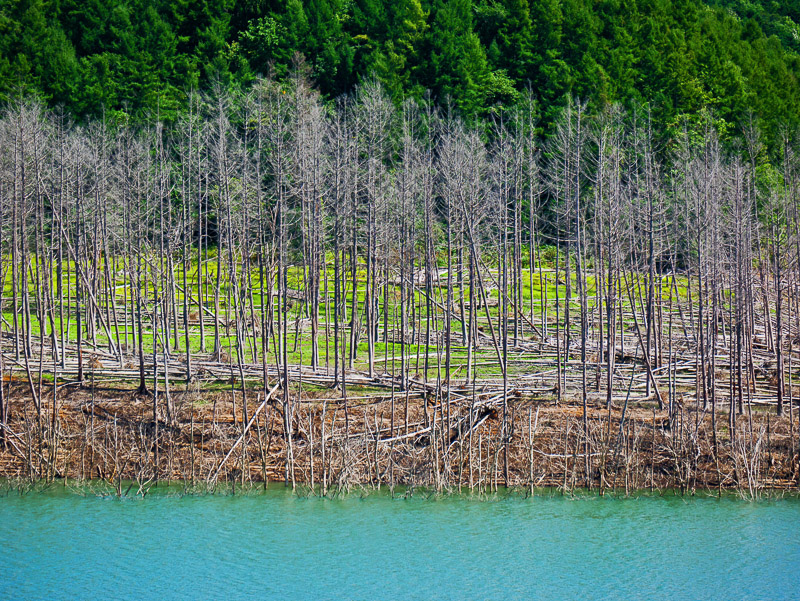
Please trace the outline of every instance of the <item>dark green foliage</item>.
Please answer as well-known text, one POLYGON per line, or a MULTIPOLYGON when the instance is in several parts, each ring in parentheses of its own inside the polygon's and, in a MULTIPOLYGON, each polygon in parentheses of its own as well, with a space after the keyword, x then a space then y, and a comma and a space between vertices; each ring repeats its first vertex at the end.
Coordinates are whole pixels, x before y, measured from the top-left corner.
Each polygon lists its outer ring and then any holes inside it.
POLYGON ((53 104, 62 104, 77 115, 97 114, 103 111, 124 111, 142 117, 152 113, 171 120, 183 106, 188 90, 208 83, 210 78, 229 76, 228 53, 230 0, 129 0, 120 2, 113 0, 0 0, 0 96, 11 97, 23 91, 35 91, 53 104))
POLYGON ((726 9, 737 18, 742 20, 745 28, 754 39, 764 35, 777 37, 785 47, 800 53, 800 4, 795 0, 773 0, 765 1, 741 0, 708 0, 709 5, 726 9))
POLYGON ((477 35, 473 30, 472 3, 468 0, 438 0, 434 10, 429 40, 428 75, 426 82, 439 99, 448 100, 467 114, 473 113, 485 106, 489 75, 489 68, 484 50, 477 35))
POLYGON ((528 87, 540 101, 545 126, 569 94, 587 100, 592 111, 615 101, 635 105, 650 101, 654 119, 663 126, 675 126, 708 110, 734 130, 751 110, 771 140, 782 123, 797 124, 800 119, 800 4, 787 0, 420 0, 0 0, 0 99, 32 92, 79 115, 123 111, 141 119, 157 114, 170 121, 184 107, 187 91, 219 82, 228 87, 245 83, 259 73, 287 77, 299 59, 328 99, 349 91, 360 81, 376 75, 395 102, 431 91, 435 100, 467 115, 480 115, 516 102, 528 87))

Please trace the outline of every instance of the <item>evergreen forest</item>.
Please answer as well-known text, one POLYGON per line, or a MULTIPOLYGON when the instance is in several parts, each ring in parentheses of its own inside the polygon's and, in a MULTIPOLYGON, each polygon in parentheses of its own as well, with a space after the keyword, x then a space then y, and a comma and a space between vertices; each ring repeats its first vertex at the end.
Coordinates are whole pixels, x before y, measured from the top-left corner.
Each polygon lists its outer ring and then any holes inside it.
POLYGON ((244 89, 258 76, 287 78, 298 55, 303 55, 314 84, 328 101, 351 92, 357 84, 376 76, 396 104, 409 97, 451 107, 467 118, 484 117, 517 104, 529 89, 541 104, 544 124, 550 124, 568 96, 586 101, 595 113, 611 103, 648 104, 659 127, 669 128, 706 110, 734 130, 748 112, 757 115, 765 132, 774 137, 780 124, 797 122, 800 112, 800 8, 790 0, 532 0, 196 0, 1 0, 0 5, 0 100, 33 94, 81 119, 102 115, 173 122, 186 109, 190 91, 220 86, 231 90, 244 89))

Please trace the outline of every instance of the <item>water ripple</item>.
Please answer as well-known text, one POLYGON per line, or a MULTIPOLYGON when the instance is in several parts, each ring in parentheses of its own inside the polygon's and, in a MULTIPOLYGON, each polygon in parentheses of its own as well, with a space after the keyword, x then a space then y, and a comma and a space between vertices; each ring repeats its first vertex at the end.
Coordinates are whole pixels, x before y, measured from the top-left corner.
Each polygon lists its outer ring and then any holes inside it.
POLYGON ((0 498, 0 599, 291 599, 296 600, 407 599, 412 600, 589 598, 594 599, 800 599, 800 588, 794 575, 800 562, 800 501, 796 499, 750 504, 735 500, 659 498, 574 500, 558 497, 503 500, 489 503, 463 498, 393 500, 383 496, 337 499, 298 498, 279 488, 261 495, 178 497, 164 494, 125 500, 53 492, 0 498))

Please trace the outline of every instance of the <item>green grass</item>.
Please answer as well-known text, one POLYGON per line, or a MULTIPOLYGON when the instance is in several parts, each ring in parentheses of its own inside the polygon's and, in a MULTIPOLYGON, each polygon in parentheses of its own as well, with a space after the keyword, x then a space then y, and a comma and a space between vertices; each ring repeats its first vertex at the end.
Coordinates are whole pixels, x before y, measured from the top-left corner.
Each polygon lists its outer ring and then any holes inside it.
MULTIPOLYGON (((556 316, 556 292, 559 297, 559 328, 564 326, 566 288, 563 271, 559 276, 561 283, 555 285, 556 273, 551 269, 542 274, 537 270, 531 275, 526 269, 522 275, 522 310, 525 316, 521 321, 526 337, 532 335, 527 321, 533 312, 533 325, 540 328, 544 301, 544 316, 552 330, 556 316)), ((257 265, 247 275, 238 270, 231 279, 227 271, 227 257, 223 257, 219 299, 221 311, 220 345, 233 363, 237 363, 238 351, 235 326, 230 323, 233 313, 229 301, 234 295, 233 279, 249 280, 258 323, 262 305, 278 311, 277 298, 263 295, 257 265)), ((406 366, 413 374, 417 372, 417 354, 439 353, 444 357, 444 348, 421 345, 384 342, 382 333, 384 302, 388 303, 391 331, 400 327, 391 323, 399 307, 399 287, 390 283, 388 298, 379 298, 380 341, 374 344, 375 370, 399 373, 401 352, 408 357, 406 366)), ((112 274, 120 340, 124 342, 126 299, 129 354, 133 353, 132 341, 136 326, 134 292, 121 259, 108 261, 107 267, 112 274)), ((288 331, 286 335, 289 363, 310 365, 312 353, 311 328, 307 322, 308 310, 301 302, 293 301, 288 313, 288 331), (296 336, 296 319, 302 320, 302 327, 296 336)), ((199 279, 206 279, 208 293, 203 299, 205 308, 213 311, 217 271, 216 257, 210 252, 199 264, 195 252, 187 267, 189 313, 198 314, 199 279)), ((61 310, 65 316, 63 327, 65 338, 73 345, 78 335, 74 292, 68 299, 67 289, 74 290, 77 279, 73 262, 65 262, 62 276, 63 305, 53 307, 55 330, 58 340, 62 336, 61 310)), ((346 325, 350 317, 353 298, 357 301, 360 323, 364 325, 364 301, 366 297, 366 272, 362 265, 357 272, 358 286, 354 292, 348 278, 341 336, 349 348, 350 330, 346 325)), ((143 350, 146 356, 152 356, 154 344, 152 317, 154 296, 161 295, 160 284, 151 278, 139 291, 145 298, 143 350)), ((427 300, 423 291, 417 289, 413 296, 417 321, 416 328, 423 338, 428 320, 433 331, 444 329, 444 312, 434 304, 430 315, 426 314, 427 300)), ((488 308, 482 306, 479 292, 475 290, 477 325, 489 336, 487 313, 494 323, 495 335, 499 337, 500 292, 495 288, 487 291, 488 308)), ((212 316, 204 314, 205 345, 201 345, 200 329, 195 315, 189 328, 188 345, 194 359, 209 354, 213 347, 214 325, 212 316)), ((493 345, 488 341, 473 353, 477 378, 499 377, 500 371, 493 345)), ((177 305, 178 345, 174 345, 174 330, 170 329, 168 340, 173 356, 185 354, 187 342, 183 324, 183 304, 186 294, 177 288, 174 299, 177 305)), ((13 322, 12 303, 13 282, 10 268, 3 279, 2 330, 9 331, 13 322)), ((32 306, 31 337, 37 341, 41 332, 36 303, 39 292, 34 278, 28 277, 27 292, 32 306)), ((466 378, 467 350, 455 343, 451 356, 452 371, 457 379, 466 378)), ((288 287, 296 293, 302 292, 308 277, 300 265, 287 269, 288 287)), ((326 306, 324 300, 318 307, 320 324, 318 344, 320 365, 324 365, 326 353, 325 326, 326 306)), ((454 315, 460 316, 460 301, 468 302, 470 291, 467 285, 459 287, 455 272, 453 278, 454 315)), ((362 331, 353 367, 367 370, 369 345, 362 331)), ((634 298, 646 293, 644 275, 627 274, 634 298)), ((439 271, 439 285, 433 288, 433 299, 442 306, 446 301, 446 274, 439 271)), ((593 274, 587 274, 587 293, 590 310, 596 306, 597 282, 593 274)), ((573 269, 571 307, 574 327, 580 307, 576 277, 573 269)), ((327 268, 328 284, 326 289, 324 274, 320 275, 321 296, 333 297, 333 270, 330 263, 327 268)), ((108 349, 109 340, 105 330, 97 319, 94 338, 99 349, 108 349)), ((679 275, 675 282, 680 300, 685 303, 688 297, 688 279, 679 275)), ((251 349, 253 333, 248 329, 241 359, 246 362, 255 361, 251 349)), ((663 301, 669 300, 672 278, 660 277, 663 301)), ((431 355, 428 378, 444 377, 444 367, 437 371, 435 357, 431 355)), ((176 285, 183 287, 183 265, 178 260, 173 265, 176 285)), ((106 284, 104 280, 97 296, 106 317, 106 284)), ((91 354, 88 326, 84 318, 84 351, 91 354)), ((530 373, 534 367, 509 365, 509 372, 530 373)), ((268 363, 275 363, 275 340, 269 340, 268 363)), ((54 266, 49 272, 51 290, 56 291, 57 272, 54 266)), ((168 263, 148 259, 149 268, 166 269, 168 263)), ((498 275, 496 269, 492 277, 484 277, 484 286, 492 286, 498 275)), ((105 278, 105 258, 97 266, 98 276, 105 278)), ((451 324, 455 335, 460 334, 461 325, 456 318, 451 324)), ((626 309, 629 304, 627 290, 622 290, 621 301, 626 309)), ((329 359, 332 365, 333 339, 328 341, 329 359)), ((113 337, 118 333, 112 317, 109 326, 113 337)), ((45 334, 50 335, 50 316, 45 321, 45 334)), ((259 334, 254 341, 260 353, 262 339, 259 334)), ((88 295, 84 294, 83 311, 89 307, 88 295)), ((17 289, 21 309, 22 289, 17 289)), ((249 295, 244 305, 249 315, 249 295)), ((163 338, 156 349, 160 354, 163 338)), ((424 360, 423 356, 419 362, 421 371, 424 360)), ((386 289, 381 287, 378 292, 383 295, 386 289)), ((509 307, 510 319, 515 312, 509 307)), ((44 279, 45 269, 38 277, 44 279)))

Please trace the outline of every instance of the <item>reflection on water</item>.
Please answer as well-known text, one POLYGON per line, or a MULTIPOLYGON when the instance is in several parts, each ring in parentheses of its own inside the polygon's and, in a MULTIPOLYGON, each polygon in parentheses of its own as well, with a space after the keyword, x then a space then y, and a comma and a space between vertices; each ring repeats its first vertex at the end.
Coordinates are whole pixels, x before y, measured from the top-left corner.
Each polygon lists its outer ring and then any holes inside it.
POLYGON ((748 503, 735 499, 660 497, 571 499, 558 496, 500 498, 490 502, 462 497, 394 499, 382 494, 331 499, 297 497, 279 486, 260 494, 181 496, 158 490, 143 499, 80 495, 57 488, 25 495, 12 493, 0 498, 0 599, 460 599, 800 599, 800 499, 748 503))

